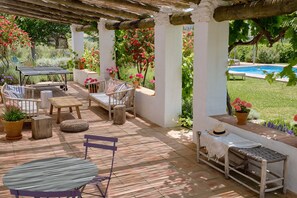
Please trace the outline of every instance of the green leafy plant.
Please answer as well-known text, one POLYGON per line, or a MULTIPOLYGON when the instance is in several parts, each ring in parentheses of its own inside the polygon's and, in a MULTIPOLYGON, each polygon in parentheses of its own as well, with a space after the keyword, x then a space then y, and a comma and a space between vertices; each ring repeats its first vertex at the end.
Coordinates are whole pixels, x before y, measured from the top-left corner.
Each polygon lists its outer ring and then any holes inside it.
POLYGON ((264 126, 281 131, 286 133, 290 135, 297 135, 297 127, 294 122, 285 121, 283 118, 279 118, 275 119, 272 119, 268 120, 261 124, 264 126))
POLYGON ((15 107, 11 107, 7 108, 5 112, 3 114, 3 116, 2 116, 5 121, 18 121, 24 119, 26 116, 26 114, 22 112, 19 108, 15 107))

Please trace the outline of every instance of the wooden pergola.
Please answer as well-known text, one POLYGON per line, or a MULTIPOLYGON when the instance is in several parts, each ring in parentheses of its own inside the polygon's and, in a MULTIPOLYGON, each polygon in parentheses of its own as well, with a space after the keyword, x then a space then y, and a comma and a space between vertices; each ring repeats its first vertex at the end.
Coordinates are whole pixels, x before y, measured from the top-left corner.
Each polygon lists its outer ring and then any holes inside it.
POLYGON ((170 23, 174 25, 192 24, 190 9, 206 1, 217 5, 213 15, 215 20, 219 22, 221 21, 237 19, 249 19, 267 17, 291 13, 297 10, 297 1, 293 0, 212 0, 214 1, 202 0, 45 0, 0 0, 0 12, 15 15, 39 19, 66 24, 78 24, 82 26, 78 30, 90 29, 90 24, 104 18, 111 21, 106 24, 106 28, 110 30, 117 29, 142 28, 149 27, 153 27, 155 24, 153 16, 160 12, 166 12, 170 14, 170 23))

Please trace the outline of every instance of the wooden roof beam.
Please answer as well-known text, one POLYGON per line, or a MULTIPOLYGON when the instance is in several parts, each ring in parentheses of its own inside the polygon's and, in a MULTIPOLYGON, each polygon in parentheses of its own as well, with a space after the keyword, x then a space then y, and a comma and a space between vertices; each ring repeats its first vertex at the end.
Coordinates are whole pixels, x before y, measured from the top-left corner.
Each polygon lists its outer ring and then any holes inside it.
POLYGON ((20 13, 15 11, 13 11, 10 9, 4 8, 0 6, 0 12, 8 14, 13 15, 24 17, 32 18, 36 19, 43 20, 56 23, 65 24, 69 25, 72 24, 71 22, 63 20, 64 19, 58 20, 46 17, 42 17, 29 14, 20 13))
POLYGON ((241 20, 257 18, 262 18, 280 15, 289 14, 296 11, 297 9, 297 1, 295 0, 283 0, 279 1, 271 0, 262 0, 255 2, 251 2, 247 4, 242 4, 238 5, 228 6, 219 7, 215 9, 214 16, 215 20, 219 22, 229 20, 241 20))
POLYGON ((78 9, 66 7, 62 5, 58 4, 50 3, 46 3, 40 0, 18 0, 20 1, 30 3, 41 6, 44 6, 50 8, 57 9, 62 11, 69 12, 79 15, 83 15, 95 17, 100 17, 111 20, 122 21, 126 19, 116 16, 117 17, 104 14, 99 14, 101 13, 94 12, 78 9))
POLYGON ((58 10, 49 8, 28 3, 21 2, 17 0, 12 1, 10 0, 1 0, 0 3, 0 4, 8 6, 12 6, 15 8, 21 9, 21 8, 25 9, 29 11, 33 11, 42 13, 46 14, 49 13, 53 15, 58 15, 62 17, 67 17, 71 18, 80 19, 88 21, 97 21, 101 18, 97 17, 93 17, 78 15, 71 13, 58 10))
MULTIPOLYGON (((229 20, 240 20, 258 18, 262 18, 275 16, 279 15, 288 14, 297 11, 297 1, 287 0, 278 1, 270 0, 261 0, 256 3, 251 3, 243 5, 238 5, 218 7, 214 13, 214 19, 219 22, 229 20)), ((150 19, 145 19, 149 21, 140 20, 121 22, 110 22, 106 23, 106 28, 110 30, 122 29, 145 28, 149 28, 154 27, 154 18, 150 19), (143 23, 147 23, 146 25, 143 23)), ((176 25, 193 24, 191 17, 191 13, 190 12, 186 13, 177 13, 170 15, 170 24, 176 25)))
POLYGON ((134 0, 95 0, 95 2, 97 1, 104 2, 108 4, 109 2, 113 2, 118 4, 119 5, 127 6, 132 8, 133 10, 133 8, 146 10, 155 12, 159 12, 161 10, 158 7, 148 3, 136 1, 134 0))
POLYGON ((137 19, 142 16, 137 14, 129 12, 122 10, 118 10, 110 8, 106 8, 94 6, 89 5, 76 0, 48 0, 46 1, 50 2, 63 5, 70 8, 78 9, 86 11, 89 11, 100 14, 105 14, 111 16, 121 16, 122 18, 121 20, 137 19))
POLYGON ((13 8, 5 6, 0 4, 0 7, 4 9, 8 9, 15 13, 15 15, 19 15, 22 14, 30 16, 38 17, 43 18, 47 18, 56 20, 67 21, 70 23, 79 24, 88 24, 87 22, 80 19, 78 19, 66 17, 61 18, 61 17, 55 15, 49 14, 44 14, 39 12, 26 10, 22 8, 21 9, 17 8, 13 8))

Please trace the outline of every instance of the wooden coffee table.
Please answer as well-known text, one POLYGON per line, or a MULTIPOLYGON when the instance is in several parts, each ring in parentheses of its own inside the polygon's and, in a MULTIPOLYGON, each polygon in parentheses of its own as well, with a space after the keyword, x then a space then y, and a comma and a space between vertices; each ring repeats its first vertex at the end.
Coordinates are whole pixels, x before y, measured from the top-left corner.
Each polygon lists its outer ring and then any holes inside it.
POLYGON ((72 107, 75 107, 76 109, 78 118, 81 119, 81 115, 80 113, 79 106, 82 106, 82 103, 74 97, 72 96, 67 96, 63 97, 56 97, 50 98, 48 99, 51 104, 50 109, 50 113, 52 116, 53 108, 54 107, 58 109, 57 116, 57 122, 55 123, 59 124, 61 121, 61 115, 60 117, 61 112, 61 108, 69 108, 70 112, 72 112, 72 107))

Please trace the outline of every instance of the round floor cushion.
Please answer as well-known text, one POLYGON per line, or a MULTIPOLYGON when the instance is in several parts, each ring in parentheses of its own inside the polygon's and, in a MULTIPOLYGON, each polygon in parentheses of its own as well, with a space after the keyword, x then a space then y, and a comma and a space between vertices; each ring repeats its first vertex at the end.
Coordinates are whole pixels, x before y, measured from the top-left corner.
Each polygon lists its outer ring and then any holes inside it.
POLYGON ((66 120, 61 122, 60 126, 60 130, 64 132, 72 133, 81 132, 89 129, 89 123, 85 120, 79 119, 76 119, 72 120, 66 120))

